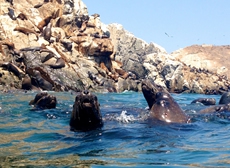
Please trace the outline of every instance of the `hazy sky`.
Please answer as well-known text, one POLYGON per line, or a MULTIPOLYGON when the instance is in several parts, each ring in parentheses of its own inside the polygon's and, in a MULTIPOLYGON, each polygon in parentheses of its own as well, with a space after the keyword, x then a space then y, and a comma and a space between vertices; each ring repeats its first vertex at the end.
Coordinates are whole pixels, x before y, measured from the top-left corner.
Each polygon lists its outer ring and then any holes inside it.
POLYGON ((137 37, 142 39, 148 43, 153 42, 162 46, 169 53, 178 49, 195 44, 230 45, 230 0, 105 0, 83 0, 87 7, 90 15, 96 13, 100 14, 101 21, 106 24, 115 23, 122 24, 125 29, 133 34, 137 37))

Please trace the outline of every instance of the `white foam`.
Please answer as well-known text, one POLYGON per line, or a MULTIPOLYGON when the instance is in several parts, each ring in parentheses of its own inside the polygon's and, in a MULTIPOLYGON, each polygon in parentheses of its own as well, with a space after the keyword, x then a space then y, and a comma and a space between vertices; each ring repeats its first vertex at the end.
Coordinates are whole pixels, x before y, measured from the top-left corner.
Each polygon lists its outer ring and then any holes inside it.
POLYGON ((126 111, 122 111, 120 115, 121 116, 116 117, 116 120, 123 123, 128 123, 132 122, 136 120, 134 116, 133 115, 129 115, 125 114, 128 112, 126 111))

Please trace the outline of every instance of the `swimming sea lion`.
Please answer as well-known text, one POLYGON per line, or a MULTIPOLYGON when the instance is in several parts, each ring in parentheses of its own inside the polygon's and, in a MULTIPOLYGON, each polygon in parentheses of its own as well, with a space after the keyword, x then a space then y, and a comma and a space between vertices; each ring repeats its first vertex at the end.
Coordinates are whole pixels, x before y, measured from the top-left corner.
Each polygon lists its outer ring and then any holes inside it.
POLYGON ((166 90, 162 87, 156 84, 155 83, 155 82, 148 80, 143 80, 142 83, 142 91, 145 98, 148 104, 150 110, 154 103, 155 104, 156 102, 156 93, 159 92, 167 92, 167 90, 166 90))
POLYGON ((221 97, 219 101, 219 104, 229 104, 230 102, 230 92, 225 92, 221 97))
POLYGON ((81 92, 76 95, 75 102, 73 106, 73 110, 71 116, 70 123, 71 130, 75 131, 76 130, 86 131, 91 130, 98 128, 101 128, 103 125, 102 117, 100 112, 99 103, 97 98, 98 97, 93 94, 86 90, 82 92, 81 92))
POLYGON ((202 114, 211 113, 226 112, 230 112, 230 92, 225 92, 221 97, 219 103, 219 105, 211 106, 207 108, 201 110, 198 112, 202 114))
POLYGON ((170 123, 187 123, 189 122, 189 118, 175 101, 169 93, 163 92, 158 92, 156 95, 156 103, 154 104, 153 105, 150 111, 150 118, 156 119, 162 121, 164 121, 170 123))
POLYGON ((230 112, 230 92, 225 92, 221 97, 219 103, 219 105, 210 106, 210 107, 200 110, 199 113, 203 114, 221 112, 230 112))
POLYGON ((213 98, 200 98, 193 100, 191 103, 191 104, 196 103, 201 103, 205 105, 215 105, 216 104, 216 100, 213 98))
POLYGON ((29 102, 29 105, 33 105, 37 108, 45 109, 49 109, 56 108, 56 106, 57 102, 56 97, 51 95, 46 92, 42 92, 37 94, 36 94, 35 98, 29 102))
POLYGON ((216 113, 221 112, 230 112, 230 104, 221 104, 219 105, 211 106, 202 110, 199 111, 200 114, 214 113, 218 112, 216 113))
POLYGON ((152 120, 158 120, 169 123, 186 123, 191 122, 189 118, 183 111, 170 94, 161 87, 156 85, 155 83, 151 83, 149 80, 145 80, 143 81, 142 82, 142 91, 145 98, 149 106, 150 110, 150 114, 149 119, 152 120))

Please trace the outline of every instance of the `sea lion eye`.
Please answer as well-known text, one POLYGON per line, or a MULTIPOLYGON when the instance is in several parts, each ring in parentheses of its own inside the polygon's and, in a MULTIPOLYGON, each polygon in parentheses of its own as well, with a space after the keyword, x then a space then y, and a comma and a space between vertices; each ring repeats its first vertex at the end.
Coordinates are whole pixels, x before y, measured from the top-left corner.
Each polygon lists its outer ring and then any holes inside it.
POLYGON ((78 101, 79 99, 79 97, 77 95, 75 98, 75 101, 78 101))
POLYGON ((156 92, 156 97, 161 97, 162 96, 162 92, 158 92, 157 94, 156 92))

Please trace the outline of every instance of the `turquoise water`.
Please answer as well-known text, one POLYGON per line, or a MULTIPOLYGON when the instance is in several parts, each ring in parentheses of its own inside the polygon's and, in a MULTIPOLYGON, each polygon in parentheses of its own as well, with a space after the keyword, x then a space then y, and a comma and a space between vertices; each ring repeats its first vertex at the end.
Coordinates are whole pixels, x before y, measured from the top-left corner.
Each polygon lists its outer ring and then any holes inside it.
POLYGON ((28 102, 36 96, 36 92, 20 93, 2 93, 0 97, 0 167, 106 167, 211 167, 230 167, 230 137, 229 133, 230 129, 229 113, 225 113, 208 115, 201 115, 197 114, 198 110, 205 107, 199 104, 190 105, 191 101, 197 98, 204 97, 215 97, 218 103, 220 96, 216 95, 182 94, 173 94, 173 96, 181 106, 192 118, 192 124, 150 125, 146 120, 148 112, 147 105, 142 93, 130 92, 118 93, 96 94, 99 100, 104 122, 104 126, 101 130, 97 130, 86 132, 73 132, 69 131, 69 120, 75 96, 69 92, 61 93, 49 92, 57 97, 58 104, 56 109, 39 111, 33 111, 28 102))

